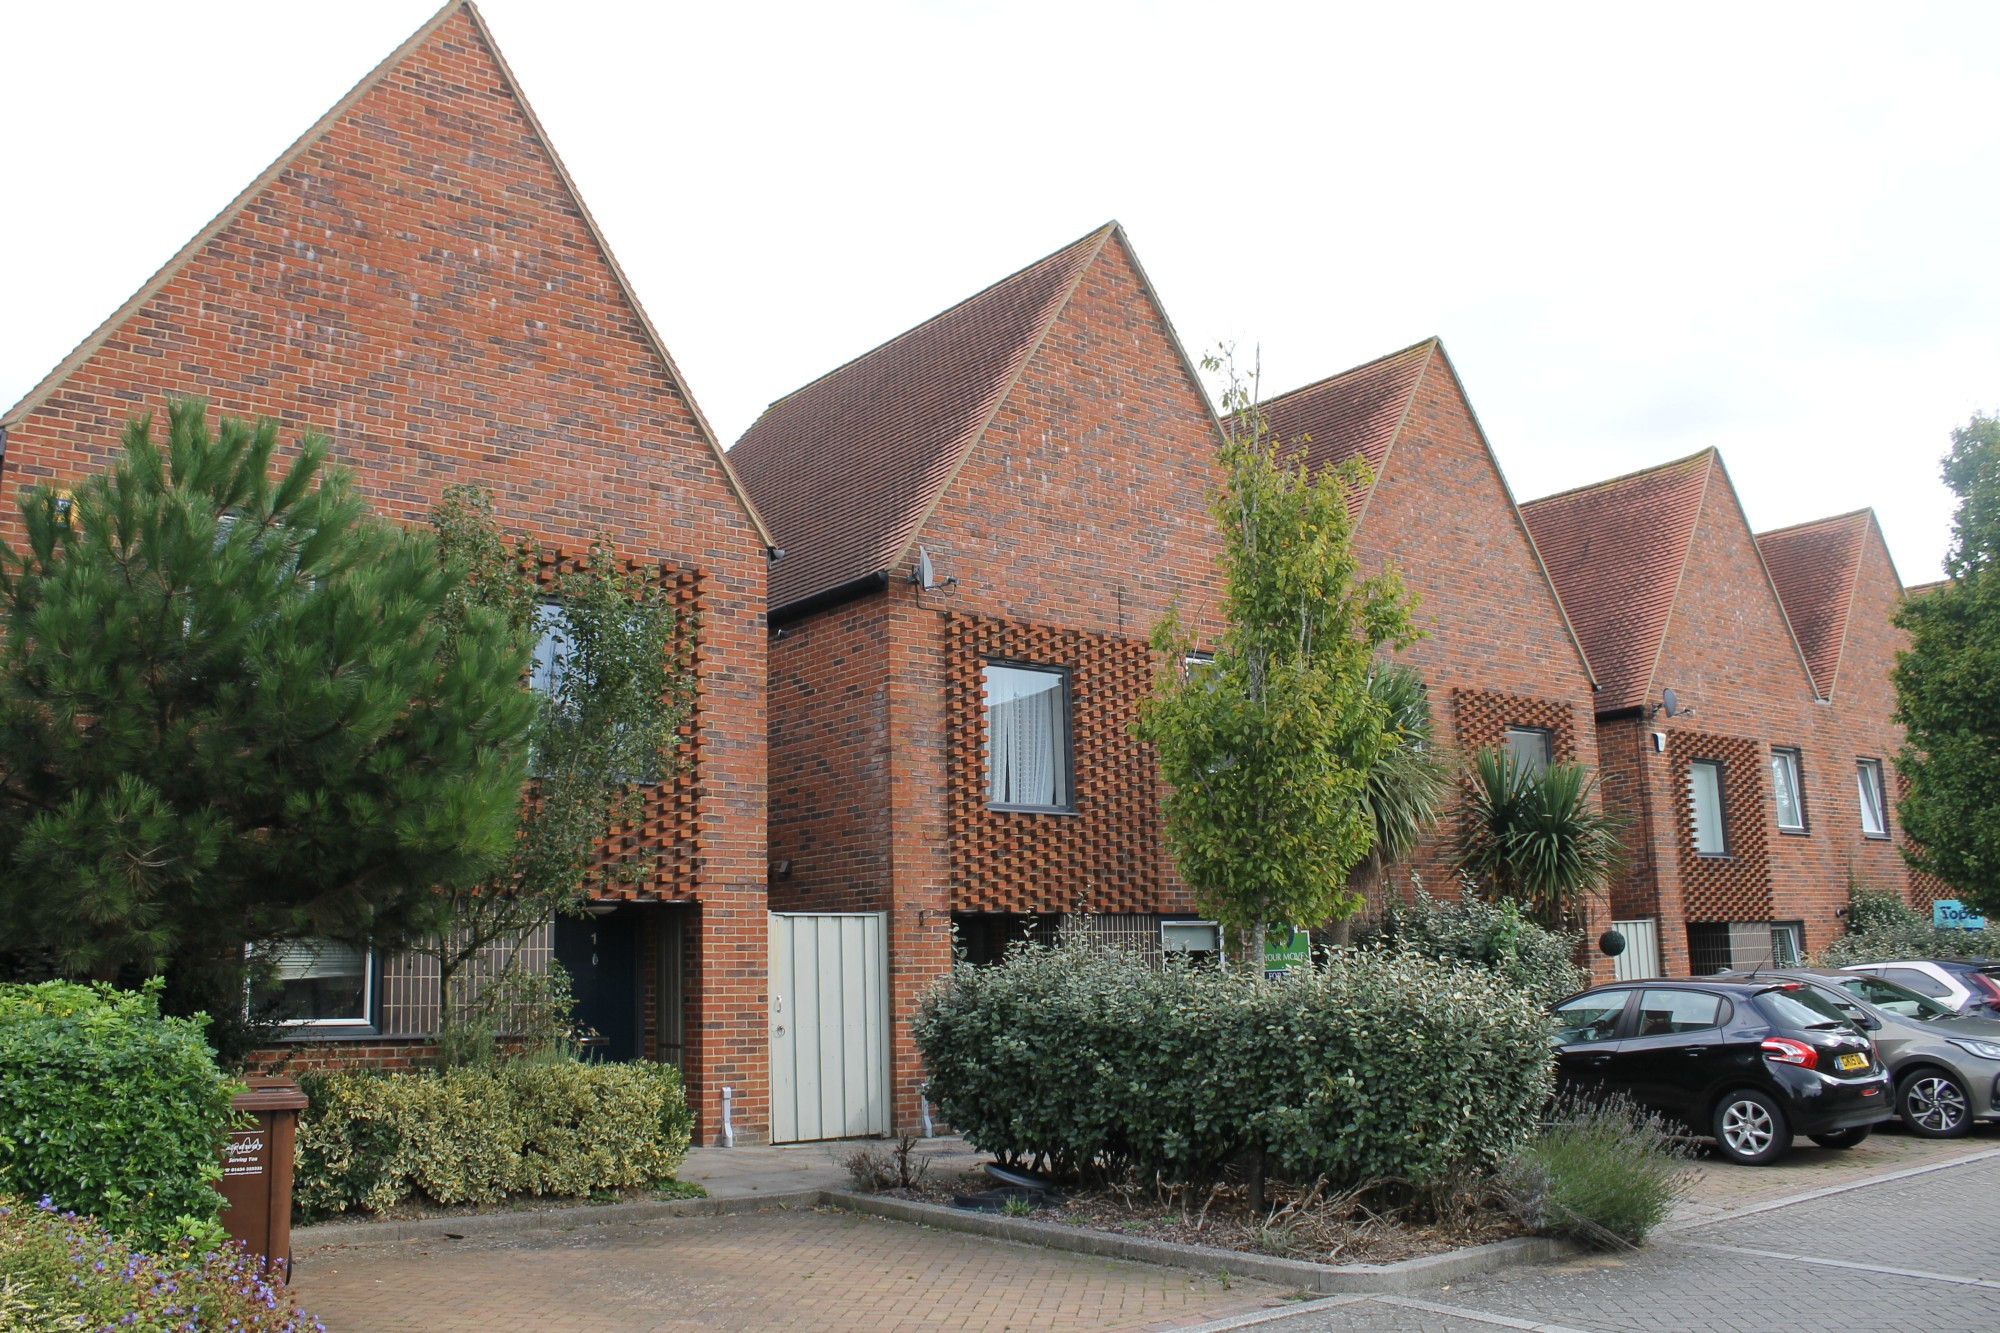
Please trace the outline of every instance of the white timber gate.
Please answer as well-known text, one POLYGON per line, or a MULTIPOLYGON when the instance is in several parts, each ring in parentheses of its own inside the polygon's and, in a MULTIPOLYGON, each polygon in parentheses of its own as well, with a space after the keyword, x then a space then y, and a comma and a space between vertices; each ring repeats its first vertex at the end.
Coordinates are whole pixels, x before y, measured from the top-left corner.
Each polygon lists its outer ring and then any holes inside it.
POLYGON ((1615 979, 1621 982, 1655 978, 1660 975, 1657 923, 1653 918, 1611 922, 1612 928, 1625 936, 1626 949, 1614 959, 1615 979))
POLYGON ((886 914, 877 913, 770 914, 770 1061, 773 1143, 888 1134, 890 1130, 890 1043, 886 914))

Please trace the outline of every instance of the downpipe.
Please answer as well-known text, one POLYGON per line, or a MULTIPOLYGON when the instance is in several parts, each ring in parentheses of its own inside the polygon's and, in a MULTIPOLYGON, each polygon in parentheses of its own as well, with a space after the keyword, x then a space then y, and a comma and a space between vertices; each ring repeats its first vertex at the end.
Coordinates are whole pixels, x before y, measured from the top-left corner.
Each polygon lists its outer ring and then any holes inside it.
POLYGON ((733 1089, 725 1085, 721 1090, 721 1138, 723 1147, 730 1148, 734 1146, 732 1115, 733 1103, 733 1089))

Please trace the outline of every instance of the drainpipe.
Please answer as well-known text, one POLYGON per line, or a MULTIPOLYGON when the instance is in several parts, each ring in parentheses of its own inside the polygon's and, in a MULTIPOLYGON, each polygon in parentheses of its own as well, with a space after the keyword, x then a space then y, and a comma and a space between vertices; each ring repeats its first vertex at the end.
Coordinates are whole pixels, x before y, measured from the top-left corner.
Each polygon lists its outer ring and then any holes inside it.
POLYGON ((721 1126, 722 1146, 726 1148, 733 1147, 732 1105, 733 1101, 733 1089, 725 1085, 721 1090, 721 1126))
POLYGON ((922 1131, 922 1137, 926 1139, 934 1138, 934 1128, 927 1096, 920 1095, 920 1104, 922 1131))

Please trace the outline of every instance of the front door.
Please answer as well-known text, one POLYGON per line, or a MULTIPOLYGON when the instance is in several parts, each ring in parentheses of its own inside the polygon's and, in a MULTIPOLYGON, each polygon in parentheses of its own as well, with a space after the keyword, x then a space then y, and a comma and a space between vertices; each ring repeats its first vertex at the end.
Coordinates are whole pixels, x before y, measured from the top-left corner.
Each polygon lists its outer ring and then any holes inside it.
POLYGON ((571 978, 577 1020, 598 1035, 588 1048, 601 1058, 615 1061, 636 1060, 641 1056, 640 919, 638 911, 622 909, 605 916, 557 917, 554 929, 554 954, 571 978))

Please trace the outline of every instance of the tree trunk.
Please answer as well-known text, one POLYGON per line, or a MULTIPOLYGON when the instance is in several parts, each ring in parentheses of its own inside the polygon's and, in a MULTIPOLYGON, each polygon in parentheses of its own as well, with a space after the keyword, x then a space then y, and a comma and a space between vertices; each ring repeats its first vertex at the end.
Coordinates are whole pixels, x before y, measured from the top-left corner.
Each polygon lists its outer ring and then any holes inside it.
POLYGON ((1251 969, 1251 976, 1261 976, 1264 969, 1267 924, 1260 919, 1245 933, 1244 942, 1245 966, 1251 969))
POLYGON ((1252 1152, 1249 1170, 1248 1187, 1248 1207, 1255 1225, 1261 1225, 1266 1206, 1265 1176, 1266 1172, 1266 1155, 1261 1147, 1252 1152))
POLYGON ((1326 932, 1329 943, 1335 948, 1347 948, 1351 945, 1352 923, 1351 917, 1343 917, 1327 922, 1326 932))

